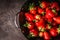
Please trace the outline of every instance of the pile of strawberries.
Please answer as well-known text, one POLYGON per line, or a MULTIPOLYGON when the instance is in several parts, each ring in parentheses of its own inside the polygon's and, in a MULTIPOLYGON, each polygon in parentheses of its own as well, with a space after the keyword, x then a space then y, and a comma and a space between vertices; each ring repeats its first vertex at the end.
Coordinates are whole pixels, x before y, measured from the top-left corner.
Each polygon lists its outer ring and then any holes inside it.
POLYGON ((32 2, 28 8, 30 10, 27 12, 25 12, 25 15, 26 23, 22 25, 25 25, 23 26, 29 29, 29 35, 31 35, 33 37, 39 37, 37 36, 44 38, 44 40, 50 40, 52 38, 50 37, 55 37, 60 34, 60 14, 59 16, 60 7, 58 3, 56 2, 51 2, 51 3, 44 1, 43 1, 39 3, 39 6, 35 6, 34 2, 33 4, 32 2))

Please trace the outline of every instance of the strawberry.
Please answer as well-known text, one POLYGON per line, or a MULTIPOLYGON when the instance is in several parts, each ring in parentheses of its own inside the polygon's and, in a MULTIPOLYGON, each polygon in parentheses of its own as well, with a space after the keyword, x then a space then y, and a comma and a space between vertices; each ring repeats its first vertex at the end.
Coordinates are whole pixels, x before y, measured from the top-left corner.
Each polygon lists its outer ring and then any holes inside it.
POLYGON ((51 36, 55 37, 56 36, 59 34, 60 34, 60 24, 58 28, 54 27, 50 29, 50 32, 51 36))
POLYGON ((48 32, 44 32, 44 39, 46 40, 50 40, 50 36, 48 32))
POLYGON ((44 32, 39 32, 39 36, 42 37, 44 36, 44 32))
POLYGON ((52 18, 48 18, 47 21, 48 23, 52 23, 53 21, 53 19, 52 18))
POLYGON ((44 10, 43 9, 38 7, 38 13, 44 15, 44 10))
POLYGON ((26 20, 31 21, 35 20, 34 19, 33 15, 28 13, 25 13, 26 20))
POLYGON ((51 28, 50 30, 50 34, 54 37, 58 35, 57 29, 55 28, 51 28))
POLYGON ((57 26, 58 25, 54 20, 52 23, 52 26, 57 26))
POLYGON ((36 20, 40 20, 41 19, 41 15, 35 14, 34 17, 36 20))
POLYGON ((34 37, 36 37, 38 35, 38 31, 35 29, 33 29, 29 31, 30 35, 34 37))
POLYGON ((35 24, 37 27, 39 31, 44 31, 45 27, 44 20, 42 18, 40 21, 35 23, 35 24))
POLYGON ((29 10, 31 14, 36 14, 36 6, 35 8, 34 3, 33 3, 29 5, 29 10))
POLYGON ((53 19, 56 23, 60 24, 60 16, 58 17, 53 17, 53 19))
POLYGON ((49 4, 45 1, 43 1, 40 5, 41 8, 46 8, 48 5, 49 4))
POLYGON ((52 10, 48 9, 47 11, 46 9, 46 15, 45 16, 46 18, 50 18, 54 17, 54 12, 53 14, 52 10))
POLYGON ((26 24, 24 24, 24 26, 31 30, 32 28, 33 30, 34 26, 33 22, 26 22, 26 24))
POLYGON ((51 8, 55 8, 58 12, 60 10, 59 5, 57 2, 53 2, 51 5, 51 8))

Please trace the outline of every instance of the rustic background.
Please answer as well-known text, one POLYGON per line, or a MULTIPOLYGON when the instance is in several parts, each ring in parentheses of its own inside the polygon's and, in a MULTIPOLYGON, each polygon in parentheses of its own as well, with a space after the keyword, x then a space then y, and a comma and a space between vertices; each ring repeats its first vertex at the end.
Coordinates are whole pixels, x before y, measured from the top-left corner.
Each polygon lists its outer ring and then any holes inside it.
POLYGON ((0 0, 0 40, 26 40, 26 39, 21 32, 21 30, 18 30, 15 25, 14 22, 15 15, 19 12, 21 7, 24 3, 26 0, 0 0))

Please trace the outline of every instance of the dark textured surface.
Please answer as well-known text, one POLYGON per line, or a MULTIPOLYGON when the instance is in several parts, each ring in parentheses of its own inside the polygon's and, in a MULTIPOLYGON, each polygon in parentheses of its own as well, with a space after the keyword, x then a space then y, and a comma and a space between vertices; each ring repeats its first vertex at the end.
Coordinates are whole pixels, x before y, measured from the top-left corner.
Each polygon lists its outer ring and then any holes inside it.
POLYGON ((21 30, 18 30, 15 25, 14 20, 15 16, 17 13, 18 12, 19 12, 21 7, 26 0, 0 0, 0 40, 26 40, 21 32, 21 30))

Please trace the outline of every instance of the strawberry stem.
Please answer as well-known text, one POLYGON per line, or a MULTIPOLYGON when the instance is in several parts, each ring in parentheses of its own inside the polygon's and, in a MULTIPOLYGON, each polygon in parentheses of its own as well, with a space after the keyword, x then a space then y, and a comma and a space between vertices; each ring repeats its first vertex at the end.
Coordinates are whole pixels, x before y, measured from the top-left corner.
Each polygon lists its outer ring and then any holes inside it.
POLYGON ((43 28, 39 27, 38 30, 41 31, 42 29, 43 28))
POLYGON ((42 5, 40 4, 41 9, 42 7, 42 5))
POLYGON ((49 29, 53 28, 52 27, 49 23, 49 29))
POLYGON ((26 37, 31 38, 32 38, 34 37, 30 34, 26 37))
POLYGON ((40 31, 44 32, 46 30, 44 28, 40 27, 39 30, 40 31))
POLYGON ((27 21, 26 24, 22 25, 25 27, 29 26, 28 25, 27 21))
POLYGON ((60 26, 59 24, 58 33, 59 35, 60 33, 60 26))
POLYGON ((39 4, 41 4, 41 1, 38 1, 39 4))
POLYGON ((38 22, 38 20, 34 19, 33 22, 38 22))
POLYGON ((34 5, 34 3, 31 4, 30 2, 29 9, 29 10, 33 9, 34 5))
POLYGON ((45 12, 42 12, 43 17, 45 14, 45 12))
POLYGON ((52 12, 56 13, 56 9, 55 8, 51 10, 54 11, 52 12))
POLYGON ((41 31, 44 32, 46 30, 42 28, 41 31))

